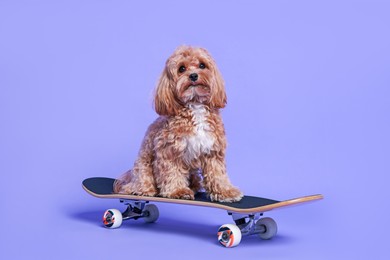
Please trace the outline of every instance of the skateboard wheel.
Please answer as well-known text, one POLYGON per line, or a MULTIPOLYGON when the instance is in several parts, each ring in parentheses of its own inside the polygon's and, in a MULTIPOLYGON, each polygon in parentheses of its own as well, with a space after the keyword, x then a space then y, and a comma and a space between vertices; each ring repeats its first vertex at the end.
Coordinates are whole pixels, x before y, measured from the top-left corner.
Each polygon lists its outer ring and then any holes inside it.
POLYGON ((266 218, 262 218, 257 221, 256 224, 256 229, 259 233, 258 232, 259 237, 265 240, 271 239, 273 237, 277 234, 277 225, 275 221, 271 218, 267 217, 266 218))
POLYGON ((146 205, 143 211, 143 218, 146 223, 152 223, 156 221, 159 217, 159 211, 157 206, 153 204, 149 204, 147 205, 146 205))
POLYGON ((220 244, 228 248, 237 246, 240 242, 242 237, 241 231, 236 225, 232 224, 226 224, 221 226, 218 230, 218 240, 220 244))
POLYGON ((119 210, 115 209, 109 209, 107 210, 106 210, 103 216, 103 223, 105 227, 110 228, 117 228, 121 226, 123 218, 122 219, 122 214, 119 210))

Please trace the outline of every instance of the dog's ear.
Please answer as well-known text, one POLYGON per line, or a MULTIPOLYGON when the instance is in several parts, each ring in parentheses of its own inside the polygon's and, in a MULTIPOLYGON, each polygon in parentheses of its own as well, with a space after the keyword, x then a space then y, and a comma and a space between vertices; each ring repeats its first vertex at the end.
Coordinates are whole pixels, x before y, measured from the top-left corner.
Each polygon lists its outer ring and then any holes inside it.
POLYGON ((172 80, 169 78, 167 68, 165 67, 160 78, 155 90, 154 103, 154 107, 156 112, 160 115, 177 115, 180 105, 177 101, 173 92, 174 88, 172 80))
POLYGON ((227 97, 224 84, 224 81, 219 70, 218 69, 215 62, 213 62, 213 80, 212 84, 211 93, 210 103, 212 107, 217 108, 224 108, 227 103, 227 97))
POLYGON ((207 62, 210 66, 212 76, 210 79, 211 91, 210 102, 210 106, 214 108, 222 108, 226 106, 227 102, 227 96, 226 94, 224 81, 220 72, 216 64, 216 63, 209 52, 205 49, 204 48, 200 48, 204 55, 204 57, 207 61, 207 62))

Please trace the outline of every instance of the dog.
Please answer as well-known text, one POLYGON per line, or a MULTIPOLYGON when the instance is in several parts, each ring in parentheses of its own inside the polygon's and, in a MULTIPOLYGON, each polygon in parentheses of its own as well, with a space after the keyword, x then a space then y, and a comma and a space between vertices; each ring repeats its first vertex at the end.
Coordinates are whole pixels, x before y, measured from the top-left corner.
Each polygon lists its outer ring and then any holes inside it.
POLYGON ((117 179, 114 185, 114 192, 118 193, 148 196, 159 196, 168 198, 193 200, 195 194, 199 191, 205 191, 212 201, 227 202, 239 201, 243 196, 242 192, 231 183, 226 172, 225 156, 226 144, 225 130, 219 110, 227 104, 227 98, 223 80, 215 62, 207 50, 201 48, 189 46, 179 46, 168 59, 155 90, 154 101, 154 107, 159 116, 148 128, 133 168, 117 179))

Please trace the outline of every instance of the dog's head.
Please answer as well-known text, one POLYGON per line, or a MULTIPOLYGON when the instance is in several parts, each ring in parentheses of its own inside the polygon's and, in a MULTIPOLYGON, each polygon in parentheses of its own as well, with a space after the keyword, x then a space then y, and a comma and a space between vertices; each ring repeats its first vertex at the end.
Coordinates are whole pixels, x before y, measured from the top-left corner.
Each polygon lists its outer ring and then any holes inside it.
POLYGON ((211 108, 223 108, 226 104, 227 100, 223 80, 217 67, 215 62, 206 49, 187 46, 180 46, 175 51, 168 59, 155 91, 155 109, 158 114, 163 115, 176 115, 184 107, 191 103, 208 105, 211 108))

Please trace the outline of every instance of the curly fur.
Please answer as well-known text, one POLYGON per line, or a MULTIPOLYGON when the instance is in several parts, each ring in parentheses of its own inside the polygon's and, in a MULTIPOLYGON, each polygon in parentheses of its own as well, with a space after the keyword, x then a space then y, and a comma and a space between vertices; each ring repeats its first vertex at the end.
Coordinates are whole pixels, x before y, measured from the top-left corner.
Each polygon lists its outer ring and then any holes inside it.
POLYGON ((148 128, 136 161, 133 168, 120 177, 114 184, 114 191, 118 193, 151 196, 160 196, 169 198, 194 199, 194 194, 203 188, 213 201, 230 202, 240 200, 243 196, 239 189, 231 184, 226 172, 225 157, 226 142, 225 131, 219 109, 225 107, 227 100, 223 81, 215 62, 205 49, 186 46, 180 46, 168 59, 155 91, 154 103, 156 112, 160 115, 148 128))

